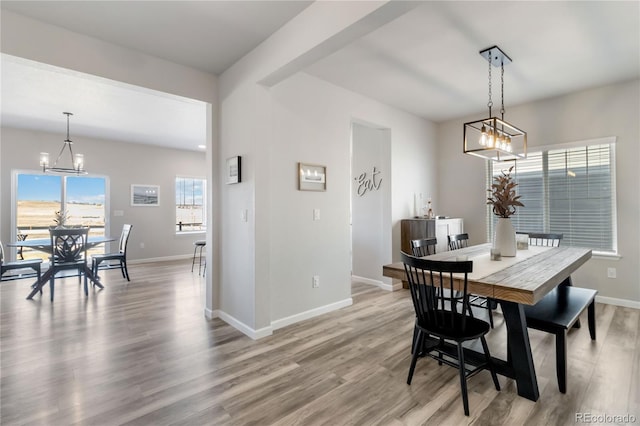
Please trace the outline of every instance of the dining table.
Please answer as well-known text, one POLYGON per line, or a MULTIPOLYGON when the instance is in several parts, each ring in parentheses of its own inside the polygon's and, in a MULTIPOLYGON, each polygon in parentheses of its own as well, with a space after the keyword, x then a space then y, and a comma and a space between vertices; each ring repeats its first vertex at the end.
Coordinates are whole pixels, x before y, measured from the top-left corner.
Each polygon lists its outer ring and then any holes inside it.
MULTIPOLYGON (((507 360, 491 357, 497 373, 515 380, 519 395, 533 401, 538 401, 539 392, 524 310, 524 305, 534 305, 553 289, 559 285, 570 285, 569 276, 592 257, 592 249, 575 247, 548 247, 530 246, 525 250, 517 250, 515 257, 501 257, 501 260, 491 260, 491 253, 492 244, 486 243, 423 257, 430 260, 447 261, 469 260, 473 262, 473 271, 468 274, 468 291, 473 294, 486 297, 500 303, 507 331, 507 360)), ((383 266, 383 276, 401 280, 406 284, 406 274, 402 261, 383 266)), ((470 348, 465 348, 465 357, 470 363, 481 362, 484 355, 470 348)), ((454 290, 462 288, 463 276, 458 278, 454 275, 454 290)))
MULTIPOLYGON (((41 239, 21 240, 9 243, 6 246, 15 247, 29 248, 47 253, 52 255, 53 250, 50 238, 39 238, 41 239)), ((50 268, 31 286, 32 290, 26 299, 28 300, 32 299, 35 294, 39 292, 46 283, 52 278, 53 272, 52 268, 50 268)), ((116 238, 105 236, 89 236, 85 244, 86 250, 89 250, 95 246, 116 240, 116 238)), ((87 263, 85 264, 83 272, 92 283, 100 288, 104 288, 100 281, 98 276, 93 274, 93 272, 87 263)))

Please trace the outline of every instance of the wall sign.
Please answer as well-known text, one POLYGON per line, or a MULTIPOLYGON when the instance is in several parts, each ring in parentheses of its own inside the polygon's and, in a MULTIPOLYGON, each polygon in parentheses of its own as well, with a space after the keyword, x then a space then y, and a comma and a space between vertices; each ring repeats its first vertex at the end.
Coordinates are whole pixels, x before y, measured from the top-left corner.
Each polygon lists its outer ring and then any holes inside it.
POLYGON ((374 165, 370 177, 367 176, 367 172, 362 172, 358 177, 353 179, 357 182, 357 188, 356 192, 358 196, 363 196, 369 191, 379 190, 380 186, 381 186, 382 178, 378 176, 380 173, 374 165))

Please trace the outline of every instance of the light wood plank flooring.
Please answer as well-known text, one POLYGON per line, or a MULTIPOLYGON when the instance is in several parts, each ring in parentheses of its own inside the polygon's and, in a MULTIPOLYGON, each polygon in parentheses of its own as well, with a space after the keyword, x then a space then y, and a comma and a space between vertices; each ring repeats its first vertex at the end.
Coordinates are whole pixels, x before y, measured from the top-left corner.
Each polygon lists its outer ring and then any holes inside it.
MULTIPOLYGON (((461 425, 575 425, 575 412, 616 415, 633 414, 640 424, 640 310, 597 304, 598 341, 591 343, 586 326, 569 334, 568 393, 559 394, 555 378, 554 337, 530 330, 541 395, 537 404, 517 396, 513 381, 500 376, 502 391, 496 392, 486 371, 469 380, 470 418, 463 415, 457 371, 427 358, 419 360, 411 387, 407 386, 413 314, 408 291, 388 292, 360 283, 353 283, 353 306, 275 331, 274 335, 254 342, 219 319, 206 321, 201 307, 204 281, 190 270, 190 261, 130 266, 131 283, 124 281, 118 270, 102 271, 106 289, 85 296, 75 277, 57 281, 55 302, 50 303, 48 289, 32 301, 25 300, 30 282, 26 279, 0 283, 0 381, 0 424, 5 425, 343 425, 461 425)), ((505 357, 505 330, 501 314, 495 314, 496 328, 487 336, 492 354, 505 357)))

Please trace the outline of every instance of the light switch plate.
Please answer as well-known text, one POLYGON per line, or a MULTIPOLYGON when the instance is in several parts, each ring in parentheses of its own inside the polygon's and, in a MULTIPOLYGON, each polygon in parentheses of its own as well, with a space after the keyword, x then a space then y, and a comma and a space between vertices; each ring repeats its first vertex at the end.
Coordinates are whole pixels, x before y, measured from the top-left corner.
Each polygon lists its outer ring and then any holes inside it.
POLYGON ((319 221, 320 219, 320 209, 314 209, 313 212, 313 220, 315 221, 319 221))

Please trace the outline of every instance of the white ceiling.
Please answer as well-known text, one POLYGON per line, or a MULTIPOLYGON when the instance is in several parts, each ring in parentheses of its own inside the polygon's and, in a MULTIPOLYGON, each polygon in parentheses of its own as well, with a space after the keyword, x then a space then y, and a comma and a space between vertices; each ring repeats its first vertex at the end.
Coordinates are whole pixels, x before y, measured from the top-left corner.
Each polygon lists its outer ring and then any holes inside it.
MULTIPOLYGON (((614 2, 440 2, 428 1, 313 64, 305 71, 332 83, 434 121, 440 121, 485 111, 487 100, 487 63, 477 52, 497 43, 514 61, 505 67, 505 101, 508 115, 509 106, 583 89, 640 77, 640 1, 614 2)), ((170 1, 72 2, 58 1, 0 2, 1 8, 214 74, 222 72, 306 7, 310 1, 170 1)), ((30 126, 49 131, 64 131, 64 111, 72 111, 71 133, 119 140, 125 135, 134 141, 193 149, 204 140, 204 125, 196 126, 192 120, 204 120, 204 104, 194 101, 32 63, 3 55, 2 82, 2 120, 5 125, 30 126)), ((494 68, 494 103, 499 104, 498 74, 494 68)))

